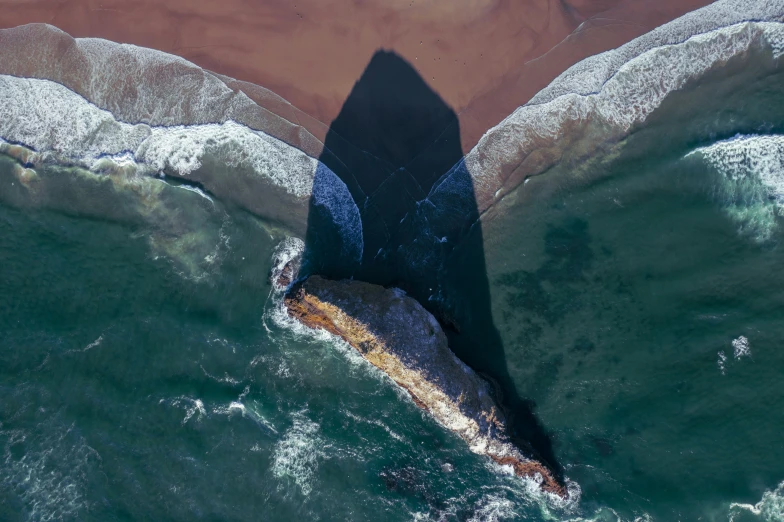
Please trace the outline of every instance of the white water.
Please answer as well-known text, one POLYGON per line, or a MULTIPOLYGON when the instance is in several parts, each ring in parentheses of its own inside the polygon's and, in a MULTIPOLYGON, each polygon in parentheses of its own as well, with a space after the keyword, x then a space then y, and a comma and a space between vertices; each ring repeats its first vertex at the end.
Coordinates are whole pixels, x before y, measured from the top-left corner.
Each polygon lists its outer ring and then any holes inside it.
POLYGON ((313 476, 318 467, 318 463, 323 454, 321 447, 322 441, 318 434, 320 426, 306 417, 305 412, 299 412, 292 416, 293 423, 276 445, 273 457, 272 471, 274 475, 280 479, 291 479, 306 497, 312 490, 313 476))
POLYGON ((747 512, 756 515, 757 519, 766 522, 780 522, 784 521, 784 481, 774 490, 765 492, 760 501, 755 504, 734 503, 730 505, 729 516, 729 521, 733 522, 741 512, 747 512))
POLYGON ((495 202, 499 197, 498 190, 505 182, 504 167, 517 164, 544 143, 552 147, 569 124, 596 120, 614 129, 618 138, 643 121, 661 104, 668 94, 683 87, 690 81, 752 49, 767 49, 774 58, 779 58, 784 50, 784 24, 778 23, 784 16, 784 1, 721 0, 662 26, 618 48, 586 59, 569 68, 525 105, 519 108, 498 125, 489 130, 465 158, 465 166, 458 164, 454 168, 467 168, 471 174, 478 200, 495 202))
POLYGON ((112 113, 99 108, 74 92, 52 81, 0 76, 0 137, 9 142, 22 144, 38 152, 40 160, 52 159, 59 162, 70 162, 89 169, 102 159, 110 156, 126 166, 131 158, 139 165, 143 173, 156 173, 167 170, 180 177, 187 177, 202 166, 202 159, 207 156, 218 158, 230 169, 247 169, 257 176, 265 178, 295 196, 302 198, 310 196, 317 160, 271 136, 232 121, 188 126, 156 127, 141 123, 133 124, 118 121, 112 113))
POLYGON ((725 209, 729 216, 739 224, 739 233, 749 235, 759 242, 768 241, 778 226, 778 218, 784 211, 784 136, 778 135, 768 136, 739 136, 696 149, 685 157, 703 161, 720 175, 719 194, 725 209))
POLYGON ((713 167, 722 172, 728 179, 736 182, 747 179, 756 180, 766 188, 768 194, 776 203, 778 207, 784 209, 784 135, 769 135, 767 136, 738 136, 732 139, 718 142, 706 147, 699 148, 690 154, 699 154, 713 167))

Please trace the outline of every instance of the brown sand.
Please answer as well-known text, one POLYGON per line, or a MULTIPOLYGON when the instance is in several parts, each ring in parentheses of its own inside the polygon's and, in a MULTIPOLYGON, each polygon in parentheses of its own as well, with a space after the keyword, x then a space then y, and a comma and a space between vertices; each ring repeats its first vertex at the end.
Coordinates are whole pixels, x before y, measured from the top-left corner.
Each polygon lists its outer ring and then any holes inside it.
MULTIPOLYGON (((365 2, 345 0, 169 0, 31 0, 21 3, 11 0, 0 0, 0 29, 35 22, 49 23, 76 37, 97 37, 157 49, 181 56, 209 70, 270 89, 316 120, 303 125, 321 139, 376 49, 389 49, 404 57, 459 116, 463 149, 466 153, 486 131, 524 103, 565 69, 583 58, 620 45, 684 13, 710 3, 706 0, 374 0, 365 2)), ((271 104, 268 98, 261 103, 274 112, 292 110, 284 104, 271 104)))

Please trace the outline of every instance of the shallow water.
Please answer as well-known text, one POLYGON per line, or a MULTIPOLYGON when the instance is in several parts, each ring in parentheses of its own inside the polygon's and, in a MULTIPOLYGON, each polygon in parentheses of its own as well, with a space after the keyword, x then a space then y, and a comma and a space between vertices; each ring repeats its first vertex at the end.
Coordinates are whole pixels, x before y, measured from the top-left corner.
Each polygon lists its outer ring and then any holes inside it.
POLYGON ((720 513, 728 499, 752 501, 782 480, 783 448, 780 441, 783 421, 776 411, 784 396, 780 372, 784 359, 778 345, 782 335, 782 254, 778 244, 784 236, 777 230, 763 244, 739 233, 737 224, 713 202, 709 190, 689 169, 673 167, 667 174, 658 169, 645 184, 640 173, 608 183, 600 182, 540 209, 541 222, 521 218, 508 226, 528 227, 537 248, 507 243, 490 268, 493 273, 496 318, 507 348, 510 370, 522 394, 536 402, 536 414, 554 434, 557 457, 582 488, 584 503, 610 504, 629 517, 646 512, 661 520, 696 520, 701 513, 720 513))
MULTIPOLYGON (((581 486, 583 507, 610 505, 625 520, 646 514, 657 520, 720 520, 751 515, 730 502, 755 503, 784 479, 783 419, 779 411, 784 395, 780 341, 784 333, 783 240, 780 193, 784 162, 779 148, 782 113, 780 75, 753 61, 710 76, 672 97, 647 127, 617 146, 613 157, 566 172, 555 171, 532 180, 485 219, 489 278, 492 282, 494 318, 504 341, 510 371, 522 396, 530 398, 543 425, 550 429, 559 461, 581 486), (718 97, 731 88, 733 96, 718 97)), ((780 490, 775 514, 760 515, 765 521, 782 519, 780 490)))

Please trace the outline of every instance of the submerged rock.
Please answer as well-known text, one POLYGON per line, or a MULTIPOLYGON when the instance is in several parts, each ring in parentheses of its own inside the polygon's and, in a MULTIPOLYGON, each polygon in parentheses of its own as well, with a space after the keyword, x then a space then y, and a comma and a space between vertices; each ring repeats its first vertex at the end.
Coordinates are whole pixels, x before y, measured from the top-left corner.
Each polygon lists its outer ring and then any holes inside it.
POLYGON ((566 488, 545 465, 524 455, 509 439, 505 415, 493 398, 490 385, 454 355, 448 346, 446 337, 437 320, 415 300, 402 291, 358 281, 336 281, 313 276, 303 281, 295 283, 283 298, 289 314, 310 328, 322 328, 344 339, 372 364, 381 370, 408 392, 416 405, 426 410, 440 423, 461 437, 473 452, 487 456, 502 465, 511 467, 518 476, 531 478, 539 482, 543 490, 563 497, 567 495, 566 488))

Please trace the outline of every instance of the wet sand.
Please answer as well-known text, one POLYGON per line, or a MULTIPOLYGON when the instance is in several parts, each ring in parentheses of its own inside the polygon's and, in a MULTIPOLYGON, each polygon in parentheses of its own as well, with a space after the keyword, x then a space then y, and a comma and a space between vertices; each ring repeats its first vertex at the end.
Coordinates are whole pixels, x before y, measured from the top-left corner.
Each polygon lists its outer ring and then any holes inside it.
POLYGON ((0 11, 0 29, 36 22, 50 23, 76 37, 96 37, 153 48, 184 57, 202 67, 238 80, 232 83, 269 110, 286 118, 294 108, 268 95, 254 95, 247 82, 265 87, 293 104, 300 112, 299 122, 322 141, 328 125, 337 116, 350 91, 377 49, 391 50, 403 57, 459 116, 463 152, 467 152, 487 130, 525 102, 567 68, 582 58, 620 45, 680 15, 710 3, 706 0, 662 0, 641 2, 636 0, 465 0, 456 3, 409 0, 379 0, 364 3, 335 0, 298 0, 255 2, 227 0, 218 3, 201 0, 177 0, 164 3, 148 0, 74 0, 66 3, 52 0, 36 0, 13 4, 0 11))

